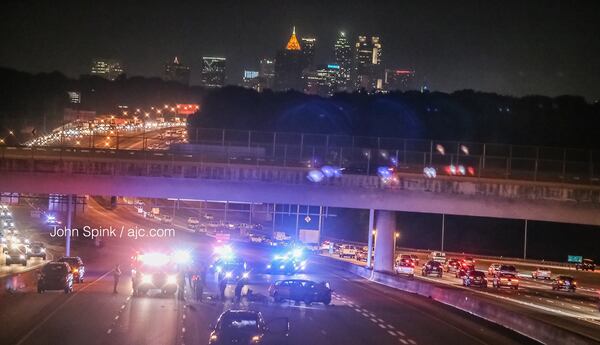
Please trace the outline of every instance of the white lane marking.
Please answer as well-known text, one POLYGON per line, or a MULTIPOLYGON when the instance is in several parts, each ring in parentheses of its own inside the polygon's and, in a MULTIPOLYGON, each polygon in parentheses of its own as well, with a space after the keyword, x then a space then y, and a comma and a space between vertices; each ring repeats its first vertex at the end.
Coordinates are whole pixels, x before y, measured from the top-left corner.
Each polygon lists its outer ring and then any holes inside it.
POLYGON ((382 323, 386 322, 380 318, 376 319, 381 323, 382 323))
POLYGON ((398 331, 397 329, 396 333, 401 337, 404 337, 405 335, 406 334, 401 331, 398 331))
POLYGON ((25 334, 15 345, 20 345, 24 343, 27 339, 51 318, 63 307, 67 304, 76 296, 82 291, 95 284, 102 279, 108 275, 112 271, 108 271, 95 280, 76 291, 69 296, 63 303, 58 306, 51 312, 40 322, 38 323, 25 334))
POLYGON ((355 311, 359 313, 361 313, 361 310, 358 308, 354 308, 355 311))
POLYGON ((387 324, 387 327, 390 329, 394 329, 394 326, 390 324, 387 324))
POLYGON ((387 327, 383 324, 378 324, 379 327, 383 329, 384 329, 387 327))
POLYGON ((363 312, 364 313, 361 313, 363 316, 369 318, 369 315, 368 314, 363 312))
POLYGON ((403 343, 403 344, 407 344, 409 343, 405 340, 401 338, 399 338, 399 341, 403 343))
POLYGON ((107 332, 107 334, 111 334, 112 330, 113 329, 108 329, 107 332))
POLYGON ((393 331, 389 330, 388 329, 388 333, 393 336, 397 336, 396 335, 393 331))
POLYGON ((184 326, 182 329, 182 333, 185 333, 186 330, 184 326))
POLYGON ((374 323, 378 323, 376 319, 374 318, 369 319, 374 323))
POLYGON ((117 320, 119 319, 119 315, 116 315, 114 319, 117 320))
POLYGON ((416 341, 412 339, 408 339, 408 342, 411 344, 415 345, 418 343, 416 341))
POLYGON ((574 305, 576 306, 572 306, 577 309, 581 309, 581 307, 574 305))

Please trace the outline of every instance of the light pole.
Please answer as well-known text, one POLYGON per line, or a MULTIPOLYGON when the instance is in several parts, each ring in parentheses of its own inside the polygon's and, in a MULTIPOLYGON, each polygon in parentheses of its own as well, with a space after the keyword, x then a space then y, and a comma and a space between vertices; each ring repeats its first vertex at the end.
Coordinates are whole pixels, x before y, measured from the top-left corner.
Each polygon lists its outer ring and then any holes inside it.
POLYGON ((399 232, 395 232, 394 237, 394 244, 393 259, 395 264, 396 258, 396 249, 397 241, 400 236, 400 234, 399 232))

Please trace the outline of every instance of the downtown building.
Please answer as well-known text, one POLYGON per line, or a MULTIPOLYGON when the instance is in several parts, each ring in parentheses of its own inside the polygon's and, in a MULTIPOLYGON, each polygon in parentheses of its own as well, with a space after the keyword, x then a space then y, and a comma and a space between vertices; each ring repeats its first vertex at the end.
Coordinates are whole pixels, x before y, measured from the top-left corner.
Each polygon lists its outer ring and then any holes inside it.
POLYGON ((369 93, 383 90, 384 77, 384 73, 381 56, 382 54, 382 45, 379 37, 375 36, 369 38, 365 36, 359 36, 355 46, 354 82, 355 88, 359 90, 363 89, 369 93))
POLYGON ((92 61, 91 70, 91 75, 101 77, 106 79, 112 81, 116 80, 120 75, 124 74, 124 69, 122 64, 119 60, 111 59, 97 58, 92 61))
POLYGON ((304 92, 307 94, 316 95, 327 97, 333 96, 334 93, 339 90, 341 84, 344 84, 345 80, 344 76, 341 73, 341 67, 336 64, 319 65, 315 68, 304 72, 303 77, 305 84, 304 92))
POLYGON ((340 32, 338 37, 335 42, 334 49, 335 63, 340 67, 339 72, 343 79, 343 83, 338 84, 339 91, 346 91, 352 89, 351 79, 352 75, 353 57, 353 53, 351 45, 344 32, 340 32))
POLYGON ((302 72, 308 65, 308 61, 296 36, 295 27, 285 48, 277 52, 274 67, 275 72, 274 89, 277 91, 285 91, 289 90, 304 91, 304 84, 302 76, 302 72))
POLYGON ((385 90, 389 92, 394 91, 402 91, 413 90, 416 88, 415 83, 415 70, 395 69, 385 69, 384 86, 385 90))
POLYGON ((225 86, 226 78, 226 58, 222 57, 202 57, 201 80, 201 85, 208 88, 217 88, 225 86))
POLYGON ((190 75, 191 71, 190 67, 185 65, 181 63, 176 56, 173 61, 165 64, 164 69, 164 80, 177 82, 185 85, 189 85, 190 75))
POLYGON ((266 89, 274 89, 275 71, 275 61, 272 59, 264 58, 259 61, 259 91, 262 91, 266 89))

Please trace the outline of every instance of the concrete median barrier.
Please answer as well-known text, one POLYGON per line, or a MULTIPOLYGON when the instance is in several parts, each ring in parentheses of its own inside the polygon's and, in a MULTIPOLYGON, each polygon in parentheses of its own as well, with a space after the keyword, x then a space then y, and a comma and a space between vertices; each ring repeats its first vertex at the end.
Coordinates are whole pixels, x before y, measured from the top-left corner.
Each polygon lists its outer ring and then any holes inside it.
POLYGON ((350 263, 337 260, 328 260, 332 263, 357 275, 369 280, 400 290, 417 294, 456 308, 524 335, 545 344, 554 345, 564 344, 579 345, 597 343, 598 339, 593 339, 538 319, 528 313, 519 313, 508 307, 498 302, 495 303, 475 294, 470 294, 459 288, 448 286, 443 286, 421 280, 406 278, 401 278, 385 273, 378 272, 350 263))

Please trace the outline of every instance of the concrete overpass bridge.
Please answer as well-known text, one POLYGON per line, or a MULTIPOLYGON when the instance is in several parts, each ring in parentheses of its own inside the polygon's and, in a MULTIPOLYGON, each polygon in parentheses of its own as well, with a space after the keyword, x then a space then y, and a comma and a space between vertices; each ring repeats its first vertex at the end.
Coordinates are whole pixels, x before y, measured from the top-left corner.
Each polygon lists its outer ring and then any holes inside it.
POLYGON ((533 162, 534 172, 514 169, 513 157, 505 157, 503 164, 491 164, 502 160, 498 157, 463 153, 449 159, 452 166, 458 166, 459 161, 475 170, 468 176, 438 175, 434 178, 423 175, 423 168, 435 167, 440 173, 449 166, 438 156, 445 156, 438 147, 433 152, 433 141, 429 153, 402 152, 381 148, 349 148, 330 146, 326 149, 316 146, 312 148, 292 145, 253 145, 249 139, 248 144, 207 142, 170 151, 107 150, 86 148, 50 147, 0 147, 0 188, 2 192, 114 195, 160 198, 175 198, 314 205, 350 208, 371 209, 371 229, 377 228, 378 255, 375 260, 375 269, 386 270, 391 269, 395 226, 394 211, 422 212, 600 225, 600 187, 592 165, 573 175, 568 175, 567 162, 563 161, 561 170, 555 181, 551 181, 547 172, 539 168, 546 163, 540 158, 533 162), (315 165, 334 164, 345 169, 340 177, 325 178, 319 182, 312 182, 306 177, 315 165), (395 164, 393 177, 384 179, 376 173, 379 166, 390 166, 390 161, 395 164), (411 155, 423 159, 410 160, 411 155))

